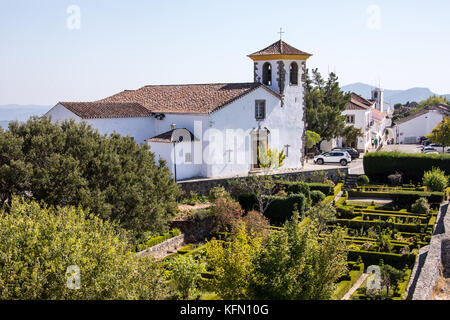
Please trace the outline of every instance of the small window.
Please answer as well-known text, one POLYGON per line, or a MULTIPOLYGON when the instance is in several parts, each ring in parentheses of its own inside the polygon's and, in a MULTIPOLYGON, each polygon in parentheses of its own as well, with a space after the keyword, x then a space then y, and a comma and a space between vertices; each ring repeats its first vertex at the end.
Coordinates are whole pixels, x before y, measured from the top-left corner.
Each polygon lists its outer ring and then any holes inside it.
POLYGON ((355 116, 353 115, 347 115, 346 118, 346 123, 352 124, 355 123, 355 116))
POLYGON ((298 66, 296 62, 292 62, 290 66, 290 85, 298 85, 298 66))
POLYGON ((192 161, 191 157, 191 153, 185 153, 185 162, 187 163, 191 163, 192 161))
POLYGON ((272 75, 271 64, 267 62, 263 65, 263 84, 266 85, 270 86, 272 83, 272 75))
POLYGON ((265 105, 265 100, 256 100, 255 105, 255 117, 257 120, 261 120, 265 119, 265 112, 266 114, 265 105))

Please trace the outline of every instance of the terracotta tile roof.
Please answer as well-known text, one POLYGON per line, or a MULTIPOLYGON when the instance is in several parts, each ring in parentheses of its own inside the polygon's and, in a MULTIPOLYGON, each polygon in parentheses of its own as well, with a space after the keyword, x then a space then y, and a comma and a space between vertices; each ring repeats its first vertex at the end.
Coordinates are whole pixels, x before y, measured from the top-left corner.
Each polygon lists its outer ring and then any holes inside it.
POLYGON ((103 118, 116 118, 139 117, 144 117, 152 115, 148 110, 141 105, 137 103, 112 103, 90 102, 58 102, 63 106, 75 114, 84 119, 103 118))
MULTIPOLYGON (((169 143, 173 142, 172 140, 174 131, 178 130, 180 129, 173 129, 169 131, 168 131, 153 137, 146 140, 146 141, 151 142, 156 142, 169 143)), ((197 140, 196 139, 192 132, 184 128, 181 130, 186 130, 189 134, 191 138, 191 141, 197 140)))
POLYGON ((281 40, 278 41, 263 49, 252 54, 248 55, 249 57, 253 56, 272 55, 276 54, 291 55, 307 55, 311 56, 311 54, 305 52, 295 48, 285 42, 281 40))
POLYGON ((259 83, 230 83, 226 84, 200 84, 178 85, 154 85, 146 86, 136 90, 127 90, 117 94, 98 101, 102 103, 137 103, 141 105, 149 111, 156 113, 185 113, 206 114, 217 110, 260 87, 262 87, 279 98, 279 94, 259 83))
POLYGON ((347 104, 346 109, 347 110, 369 110, 373 104, 373 103, 359 95, 355 94, 357 93, 352 93, 350 102, 347 104))
POLYGON ((380 111, 374 108, 371 109, 372 115, 374 115, 382 119, 386 117, 387 115, 387 114, 380 111))

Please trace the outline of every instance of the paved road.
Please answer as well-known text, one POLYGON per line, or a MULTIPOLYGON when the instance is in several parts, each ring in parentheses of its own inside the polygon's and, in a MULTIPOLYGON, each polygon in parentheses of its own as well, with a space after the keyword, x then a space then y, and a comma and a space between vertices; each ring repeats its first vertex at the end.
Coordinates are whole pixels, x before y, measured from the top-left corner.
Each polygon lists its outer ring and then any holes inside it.
MULTIPOLYGON (((384 145, 381 149, 381 151, 398 151, 406 153, 421 153, 421 145, 417 144, 409 145, 405 145, 384 145)), ((347 166, 350 174, 364 174, 363 162, 363 158, 364 154, 361 154, 360 158, 354 160, 347 166)), ((318 165, 314 164, 313 159, 308 159, 308 163, 305 163, 304 170, 318 170, 340 168, 345 168, 338 164, 330 164, 318 165)), ((370 153, 375 151, 369 150, 370 153)))
POLYGON ((422 146, 418 144, 414 144, 410 145, 409 144, 405 145, 403 144, 399 144, 401 145, 384 145, 381 149, 381 151, 398 151, 406 153, 421 153, 421 148, 422 146))
MULTIPOLYGON (((314 163, 312 159, 308 159, 308 163, 305 162, 304 170, 320 170, 327 169, 342 168, 346 168, 339 164, 329 163, 323 165, 319 165, 315 164, 314 163)), ((347 167, 349 168, 349 173, 352 174, 362 174, 364 173, 362 156, 361 158, 353 160, 347 167)))

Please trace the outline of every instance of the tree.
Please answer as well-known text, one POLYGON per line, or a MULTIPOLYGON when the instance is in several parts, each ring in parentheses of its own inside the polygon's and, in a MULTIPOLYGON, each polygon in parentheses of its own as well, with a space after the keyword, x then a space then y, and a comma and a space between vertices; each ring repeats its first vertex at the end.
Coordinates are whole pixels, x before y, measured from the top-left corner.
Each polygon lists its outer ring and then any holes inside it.
POLYGON ((8 211, 4 209, 0 212, 0 299, 24 299, 28 300, 43 299, 159 299, 167 297, 167 289, 164 283, 161 267, 147 257, 140 258, 130 250, 127 233, 114 222, 103 221, 89 212, 71 207, 61 207, 55 208, 32 201, 13 198, 8 211))
POLYGON ((445 116, 447 117, 444 117, 443 121, 439 123, 437 127, 433 129, 432 133, 431 133, 426 137, 432 142, 443 146, 443 152, 445 151, 445 147, 450 145, 450 117, 445 116))
POLYGON ((205 266, 203 262, 195 259, 190 255, 187 256, 181 256, 176 258, 172 260, 167 264, 167 268, 170 270, 168 276, 169 279, 173 281, 181 298, 181 299, 185 300, 196 295, 199 282, 201 278, 201 273, 205 271, 205 266))
POLYGON ((307 213, 307 216, 311 218, 316 224, 319 233, 325 228, 328 222, 335 220, 336 216, 336 210, 332 204, 320 202, 316 205, 310 208, 307 213))
POLYGON ((306 72, 305 101, 306 99, 305 113, 306 117, 306 129, 317 133, 325 140, 329 140, 340 135, 345 127, 345 117, 341 114, 345 109, 347 104, 350 100, 351 94, 342 92, 339 85, 338 78, 334 73, 330 73, 327 81, 324 80, 317 69, 312 69, 312 80, 309 76, 309 71, 306 72))
POLYGON ((358 138, 364 136, 364 134, 360 128, 356 128, 353 126, 349 126, 345 127, 342 133, 342 136, 347 146, 355 147, 356 148, 357 146, 358 138))
POLYGON ((258 235, 253 236, 248 234, 244 222, 238 228, 238 230, 232 241, 228 242, 219 241, 214 239, 208 242, 206 246, 206 258, 208 266, 214 274, 214 278, 211 280, 213 289, 221 298, 229 300, 248 299, 249 297, 248 288, 254 273, 255 266, 253 260, 261 245, 261 239, 258 235))
POLYGON ((274 201, 274 197, 265 197, 268 196, 274 195, 279 191, 273 177, 271 175, 263 174, 261 175, 251 175, 247 177, 243 178, 236 178, 229 181, 229 184, 233 190, 233 194, 239 195, 242 194, 249 194, 254 196, 256 200, 259 212, 262 214, 266 211, 270 204, 274 201))
POLYGON ((318 144, 322 139, 320 135, 312 131, 308 130, 306 130, 306 145, 307 149, 309 149, 318 144))
POLYGON ((396 288, 397 288, 400 281, 403 280, 406 275, 406 273, 393 267, 392 266, 383 264, 380 269, 381 269, 381 282, 382 286, 386 288, 386 297, 389 297, 389 290, 391 286, 394 286, 394 292, 396 288))
POLYGON ((104 219, 120 221, 120 225, 139 237, 144 231, 161 232, 167 231, 169 222, 176 212, 177 206, 176 199, 180 194, 179 188, 171 177, 170 172, 163 160, 156 164, 154 155, 147 146, 140 146, 130 137, 125 137, 115 134, 109 136, 101 135, 84 122, 78 124, 73 121, 66 121, 59 124, 53 124, 46 117, 38 118, 34 117, 22 124, 15 122, 10 123, 8 131, 0 131, 0 201, 4 202, 11 199, 13 195, 25 196, 44 201, 50 205, 74 205, 90 209, 104 219))
POLYGON ((252 299, 287 300, 311 300, 330 299, 335 287, 334 283, 340 276, 346 272, 346 246, 343 240, 344 233, 339 228, 329 234, 324 235, 323 239, 319 242, 316 227, 314 223, 304 228, 300 228, 298 222, 299 216, 298 212, 294 212, 293 216, 285 225, 283 230, 271 233, 268 240, 264 242, 253 263, 254 267, 254 275, 250 284, 249 291, 252 299))
POLYGON ((229 197, 223 198, 216 199, 211 209, 211 214, 214 220, 214 223, 212 231, 215 232, 236 232, 237 229, 240 223, 240 219, 241 219, 244 212, 241 207, 240 204, 229 197))

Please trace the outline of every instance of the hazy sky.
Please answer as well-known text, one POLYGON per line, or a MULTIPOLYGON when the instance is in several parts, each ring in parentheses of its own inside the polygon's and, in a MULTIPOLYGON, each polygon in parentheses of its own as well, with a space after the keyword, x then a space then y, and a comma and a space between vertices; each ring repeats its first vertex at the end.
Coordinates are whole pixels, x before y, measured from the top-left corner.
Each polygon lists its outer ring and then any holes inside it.
POLYGON ((53 105, 60 101, 86 101, 100 99, 126 89, 134 89, 150 84, 245 82, 252 81, 253 69, 252 62, 246 55, 263 48, 278 40, 280 26, 284 31, 283 40, 297 48, 313 54, 307 63, 308 68, 318 67, 321 72, 336 71, 342 84, 357 82, 372 84, 380 82, 383 87, 391 89, 406 89, 412 87, 427 87, 439 94, 450 94, 450 0, 409 1, 397 0, 286 1, 208 0, 122 0, 0 0, 0 104, 38 104, 53 105), (80 11, 80 20, 76 20, 78 7, 80 11))

